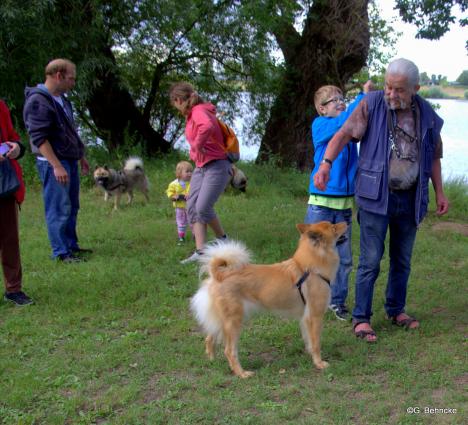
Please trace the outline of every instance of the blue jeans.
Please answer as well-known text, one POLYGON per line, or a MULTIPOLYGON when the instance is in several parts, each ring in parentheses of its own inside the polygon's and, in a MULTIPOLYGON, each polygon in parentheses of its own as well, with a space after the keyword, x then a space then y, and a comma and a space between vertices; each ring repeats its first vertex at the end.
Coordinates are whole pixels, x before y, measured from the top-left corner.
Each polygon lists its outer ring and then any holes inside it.
POLYGON ((45 214, 49 240, 52 248, 52 255, 54 258, 60 255, 69 255, 74 250, 79 249, 76 231, 77 217, 79 206, 79 180, 78 161, 74 160, 62 160, 60 161, 67 172, 69 177, 68 183, 64 185, 57 182, 51 165, 46 161, 36 160, 36 164, 43 187, 43 195, 45 214))
POLYGON ((338 210, 316 205, 309 205, 307 211, 305 219, 306 224, 316 223, 322 221, 328 221, 332 223, 346 222, 348 226, 346 233, 346 241, 337 247, 340 259, 340 263, 336 277, 331 287, 331 303, 340 306, 345 306, 346 300, 348 293, 348 285, 349 275, 352 269, 352 247, 351 243, 352 227, 352 209, 338 210))
POLYGON ((388 316, 392 317, 404 312, 406 301, 408 279, 410 273, 412 252, 416 235, 417 227, 415 223, 415 190, 389 192, 387 215, 376 214, 359 209, 358 214, 358 221, 360 225, 360 255, 356 278, 355 307, 353 311, 353 319, 358 323, 362 322, 369 323, 372 315, 372 304, 374 285, 380 271, 380 262, 384 253, 387 229, 390 229, 389 253, 390 263, 386 292, 386 301, 384 306, 388 316))

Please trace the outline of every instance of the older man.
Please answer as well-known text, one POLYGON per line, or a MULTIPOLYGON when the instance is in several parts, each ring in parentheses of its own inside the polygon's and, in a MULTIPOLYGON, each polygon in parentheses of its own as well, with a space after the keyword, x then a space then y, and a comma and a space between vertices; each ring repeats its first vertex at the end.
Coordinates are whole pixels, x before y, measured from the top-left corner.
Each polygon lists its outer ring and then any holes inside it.
POLYGON ((417 95, 419 88, 419 71, 414 63, 405 59, 397 59, 387 67, 384 90, 371 93, 366 96, 347 121, 330 142, 321 165, 314 178, 315 187, 323 191, 326 187, 333 161, 350 140, 361 141, 359 165, 356 180, 356 199, 358 206, 358 219, 360 226, 360 256, 356 278, 355 307, 353 311, 353 327, 355 335, 369 342, 377 341, 376 335, 370 324, 374 285, 379 273, 387 230, 391 230, 389 246, 390 265, 387 283, 385 309, 388 316, 394 324, 410 329, 418 328, 419 321, 405 313, 407 289, 412 253, 417 227, 426 214, 429 199, 428 182, 430 177, 435 191, 438 216, 448 212, 448 201, 444 193, 441 172, 442 143, 440 136, 443 121, 434 111, 430 104, 417 95))
POLYGON ((80 253, 91 251, 79 248, 76 230, 77 217, 79 208, 79 180, 78 161, 80 161, 82 173, 86 173, 90 170, 88 164, 84 157, 84 146, 76 130, 71 103, 64 95, 74 87, 76 78, 76 66, 67 59, 55 59, 48 64, 45 69, 45 83, 33 88, 25 88, 26 99, 23 113, 24 121, 30 137, 30 141, 33 153, 37 156, 36 164, 43 187, 43 194, 47 227, 53 257, 65 263, 72 263, 82 261, 82 257, 75 255, 80 253))

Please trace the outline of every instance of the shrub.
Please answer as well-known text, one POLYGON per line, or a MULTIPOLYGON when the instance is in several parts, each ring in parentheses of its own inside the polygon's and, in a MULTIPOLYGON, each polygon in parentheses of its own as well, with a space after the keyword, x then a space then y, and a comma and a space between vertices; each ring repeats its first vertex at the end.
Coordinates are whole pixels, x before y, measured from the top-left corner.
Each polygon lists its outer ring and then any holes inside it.
POLYGON ((452 97, 445 93, 438 87, 431 87, 431 88, 424 90, 420 90, 418 94, 424 98, 445 99, 449 99, 452 97))

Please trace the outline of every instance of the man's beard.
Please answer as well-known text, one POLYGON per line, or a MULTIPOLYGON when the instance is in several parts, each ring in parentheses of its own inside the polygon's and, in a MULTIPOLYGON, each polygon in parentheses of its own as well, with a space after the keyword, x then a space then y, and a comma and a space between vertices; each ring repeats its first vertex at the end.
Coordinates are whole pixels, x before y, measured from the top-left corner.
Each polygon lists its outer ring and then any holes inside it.
POLYGON ((407 109, 409 105, 406 102, 399 99, 395 101, 391 102, 388 96, 384 96, 385 101, 387 105, 391 110, 395 110, 399 109, 403 110, 407 109))

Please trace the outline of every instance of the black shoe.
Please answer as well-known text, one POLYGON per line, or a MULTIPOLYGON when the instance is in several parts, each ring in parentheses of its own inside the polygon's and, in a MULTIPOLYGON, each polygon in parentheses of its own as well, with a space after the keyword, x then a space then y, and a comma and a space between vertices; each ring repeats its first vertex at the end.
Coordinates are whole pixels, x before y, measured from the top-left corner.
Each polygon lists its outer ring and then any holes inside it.
POLYGON ((4 296, 5 301, 9 301, 14 303, 17 306, 23 306, 28 305, 33 303, 33 300, 27 296, 24 292, 20 291, 19 292, 9 293, 5 293, 4 296))
POLYGON ((67 264, 84 262, 87 260, 86 259, 78 257, 78 256, 71 254, 62 254, 55 258, 61 262, 67 264))
POLYGON ((337 319, 344 321, 347 321, 351 319, 351 316, 346 306, 344 305, 339 305, 331 304, 329 307, 334 313, 337 319))
POLYGON ((72 249, 72 253, 75 254, 89 254, 93 253, 93 251, 92 249, 78 248, 76 249, 72 249))

